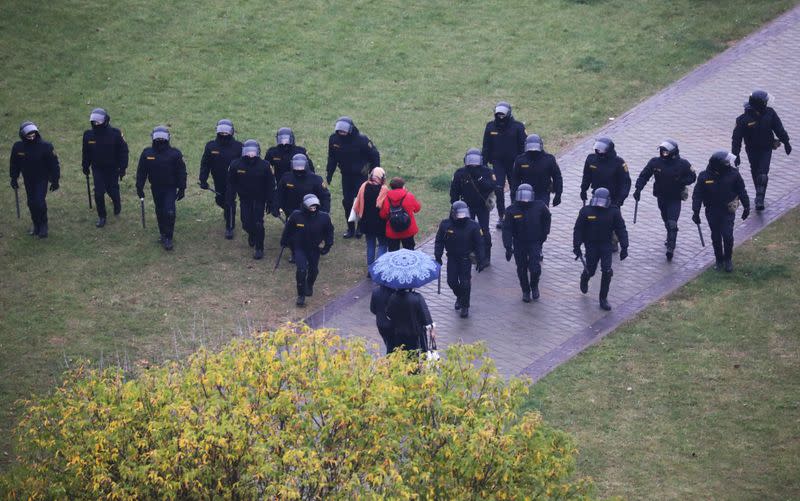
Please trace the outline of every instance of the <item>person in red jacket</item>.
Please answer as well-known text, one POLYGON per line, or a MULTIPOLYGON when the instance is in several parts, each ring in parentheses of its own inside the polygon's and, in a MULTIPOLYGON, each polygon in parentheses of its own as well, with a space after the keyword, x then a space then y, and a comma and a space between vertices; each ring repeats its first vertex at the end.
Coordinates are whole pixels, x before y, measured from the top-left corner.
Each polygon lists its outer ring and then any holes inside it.
POLYGON ((380 217, 386 221, 386 233, 388 252, 399 250, 400 246, 406 249, 414 250, 415 246, 414 236, 419 232, 414 214, 420 211, 421 206, 412 193, 404 187, 405 182, 401 177, 395 177, 390 182, 390 190, 387 194, 380 211, 380 217))

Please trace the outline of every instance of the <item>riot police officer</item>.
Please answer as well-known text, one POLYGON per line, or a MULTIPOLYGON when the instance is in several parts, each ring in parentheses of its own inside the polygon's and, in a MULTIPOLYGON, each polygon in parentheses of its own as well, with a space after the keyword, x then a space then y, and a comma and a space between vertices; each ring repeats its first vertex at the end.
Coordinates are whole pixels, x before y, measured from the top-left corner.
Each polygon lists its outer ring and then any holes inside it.
POLYGON ((582 178, 580 198, 585 202, 587 198, 587 191, 590 187, 594 190, 604 186, 609 192, 611 205, 621 207, 629 194, 631 183, 628 167, 623 158, 617 155, 613 141, 605 136, 597 139, 593 146, 594 152, 588 155, 585 161, 582 178))
POLYGON ((688 197, 687 187, 696 181, 696 175, 690 163, 680 156, 677 142, 671 139, 666 139, 658 146, 659 156, 651 159, 640 174, 635 185, 634 198, 638 203, 641 193, 651 177, 655 176, 653 194, 657 199, 658 207, 667 232, 665 244, 666 250, 666 260, 671 261, 673 257, 678 231, 678 221, 681 210, 681 202, 688 197))
POLYGON ((296 305, 300 307, 305 306, 305 296, 313 296, 313 287, 319 272, 319 264, 320 256, 328 253, 334 242, 334 229, 329 214, 320 210, 320 200, 313 194, 308 194, 304 197, 302 210, 295 210, 289 217, 284 227, 280 243, 282 247, 291 247, 295 257, 297 294, 296 305), (321 243, 325 244, 320 248, 321 243))
POLYGON ((22 174, 25 187, 27 201, 33 225, 28 234, 42 238, 48 238, 48 223, 46 197, 49 181, 49 190, 53 192, 59 189, 60 169, 59 161, 52 144, 41 139, 38 127, 32 122, 26 121, 20 125, 18 133, 21 140, 14 143, 12 147, 10 162, 10 185, 15 190, 19 189, 18 178, 22 174))
POLYGON ((523 183, 516 188, 515 201, 506 213, 506 217, 503 223, 503 243, 506 251, 505 255, 507 262, 514 256, 518 276, 523 295, 522 299, 525 303, 538 299, 540 295, 538 287, 541 271, 540 257, 543 244, 549 235, 551 223, 551 214, 546 204, 543 200, 535 198, 533 186, 523 183))
POLYGON ((309 171, 309 161, 305 154, 299 152, 291 160, 291 170, 283 175, 278 182, 275 205, 273 215, 277 216, 279 207, 288 216, 298 209, 302 209, 302 201, 305 195, 312 193, 320 200, 320 210, 330 213, 331 200, 330 193, 321 177, 309 171))
POLYGON ((700 209, 704 204, 706 218, 710 228, 713 248, 716 260, 715 269, 729 272, 733 271, 732 256, 734 242, 733 231, 735 216, 739 203, 743 205, 742 220, 746 220, 750 212, 750 201, 742 178, 738 170, 733 167, 737 156, 726 151, 717 151, 711 156, 707 168, 699 174, 692 196, 693 222, 700 225, 700 209))
POLYGON ((315 172, 314 165, 307 152, 306 148, 299 146, 295 144, 295 136, 292 129, 288 127, 280 127, 276 134, 276 145, 269 148, 266 153, 264 158, 268 161, 273 170, 276 181, 280 181, 285 173, 292 171, 291 162, 295 155, 302 154, 307 158, 307 164, 306 171, 313 173, 315 172))
POLYGON ((620 260, 626 259, 628 255, 628 234, 619 207, 612 204, 610 191, 605 188, 596 188, 589 205, 583 207, 580 211, 574 227, 573 238, 573 251, 577 259, 582 257, 581 244, 585 247, 586 255, 585 266, 580 278, 580 289, 583 294, 587 293, 589 280, 595 273, 599 261, 601 268, 601 286, 599 296, 600 307, 605 310, 612 310, 607 298, 613 273, 612 264, 612 234, 617 235, 621 247, 620 254, 620 260))
POLYGON ((736 123, 732 136, 732 152, 735 156, 735 166, 740 166, 740 155, 742 140, 744 141, 753 180, 756 191, 755 208, 758 212, 765 208, 764 204, 771 158, 773 149, 777 149, 782 142, 786 155, 790 154, 792 150, 787 133, 777 113, 773 108, 768 106, 770 95, 762 90, 756 90, 751 93, 743 114, 736 118, 736 123))
POLYGON ((455 309, 460 311, 461 318, 467 318, 469 314, 471 286, 471 264, 470 254, 474 253, 477 259, 477 269, 480 273, 486 266, 482 231, 477 223, 470 219, 470 212, 466 203, 460 200, 453 203, 449 217, 441 221, 435 239, 435 259, 441 266, 443 252, 447 250, 447 283, 456 297, 455 309))
POLYGON ((525 152, 517 157, 514 162, 509 181, 511 190, 512 200, 515 200, 517 187, 524 183, 533 186, 534 200, 542 200, 548 207, 550 204, 550 192, 554 193, 553 202, 554 207, 560 205, 563 188, 563 181, 560 169, 554 156, 543 150, 543 142, 537 134, 531 134, 525 140, 525 152))
POLYGON ((264 240, 264 215, 267 210, 277 215, 277 204, 275 204, 275 182, 272 171, 266 161, 260 158, 260 145, 255 139, 249 139, 243 143, 241 157, 233 161, 228 169, 227 188, 227 202, 233 208, 237 194, 240 201, 241 218, 243 227, 248 234, 248 244, 255 248, 253 258, 258 260, 263 258, 264 240))
POLYGON ((112 199, 114 216, 121 213, 121 203, 119 183, 125 175, 129 160, 129 151, 128 146, 120 130, 110 126, 110 117, 104 109, 96 108, 91 111, 89 119, 92 128, 83 133, 82 152, 82 168, 84 175, 88 176, 90 167, 93 175, 94 187, 94 195, 98 217, 96 227, 100 228, 105 226, 107 219, 105 200, 105 193, 112 199))
POLYGON ((231 206, 226 201, 228 167, 233 161, 241 157, 242 143, 235 139, 235 129, 231 120, 221 118, 216 125, 216 138, 206 144, 201 160, 199 176, 200 189, 209 190, 208 178, 210 173, 214 183, 215 203, 224 210, 225 226, 225 239, 232 239, 234 234, 236 206, 234 202, 231 206))
POLYGON ((151 133, 152 145, 144 149, 141 154, 138 165, 136 179, 136 188, 138 197, 143 201, 145 181, 149 180, 160 234, 159 240, 165 250, 173 250, 173 235, 176 216, 176 201, 184 199, 187 179, 187 172, 181 151, 170 145, 170 132, 166 126, 161 125, 155 127, 151 133))
POLYGON ((469 208, 470 216, 473 220, 477 218, 478 222, 483 233, 484 244, 485 262, 488 266, 491 258, 491 236, 489 232, 489 214, 491 202, 496 186, 496 178, 492 171, 484 165, 482 156, 479 150, 475 148, 470 148, 464 157, 464 166, 456 170, 450 186, 450 200, 451 204, 459 200, 464 201, 469 208))
MULTIPOLYGON (((350 214, 354 200, 362 183, 367 180, 367 174, 375 167, 380 166, 380 155, 377 149, 369 138, 361 133, 350 117, 343 116, 336 121, 333 134, 329 137, 327 168, 326 166, 327 177, 326 181, 330 185, 337 167, 341 170, 344 217, 347 221, 350 214)), ((345 238, 360 237, 360 233, 357 229, 354 222, 347 222, 347 232, 342 236, 345 238)))
POLYGON ((511 104, 501 100, 494 108, 494 119, 486 124, 483 138, 482 155, 485 160, 492 165, 496 183, 496 203, 498 214, 497 229, 501 228, 505 210, 505 198, 504 193, 506 177, 510 176, 514 161, 524 150, 526 136, 525 125, 513 118, 511 104))

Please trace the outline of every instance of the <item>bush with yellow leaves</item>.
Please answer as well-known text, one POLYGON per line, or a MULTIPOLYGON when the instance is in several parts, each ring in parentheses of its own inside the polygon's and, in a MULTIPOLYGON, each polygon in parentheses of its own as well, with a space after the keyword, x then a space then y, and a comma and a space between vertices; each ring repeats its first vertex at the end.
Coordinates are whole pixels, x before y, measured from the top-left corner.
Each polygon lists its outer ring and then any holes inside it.
POLYGON ((591 484, 573 477, 575 451, 567 435, 544 425, 538 413, 519 411, 528 389, 525 380, 500 378, 482 345, 458 345, 447 348, 446 356, 436 363, 422 362, 401 352, 375 359, 362 340, 343 338, 303 326, 291 325, 231 343, 219 352, 198 351, 185 362, 150 369, 127 381, 120 370, 79 368, 68 373, 62 386, 49 396, 28 402, 18 430, 18 466, 0 482, 11 497, 74 499, 327 499, 331 498, 402 499, 587 499, 591 484))

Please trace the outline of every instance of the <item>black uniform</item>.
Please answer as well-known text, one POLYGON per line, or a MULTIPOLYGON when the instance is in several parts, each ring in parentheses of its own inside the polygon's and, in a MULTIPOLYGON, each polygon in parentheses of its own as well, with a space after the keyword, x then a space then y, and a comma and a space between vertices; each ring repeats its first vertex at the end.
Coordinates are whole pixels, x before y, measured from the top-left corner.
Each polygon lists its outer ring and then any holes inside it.
POLYGON ((33 225, 31 234, 35 236, 46 237, 48 220, 47 213, 46 196, 48 189, 48 181, 50 185, 50 192, 59 189, 60 165, 52 144, 41 139, 41 135, 37 132, 35 138, 31 141, 27 140, 20 132, 21 141, 15 142, 11 150, 10 165, 10 172, 11 184, 16 190, 19 174, 23 177, 27 201, 33 225))
POLYGON ((466 218, 458 219, 448 218, 441 221, 435 239, 435 260, 441 263, 443 252, 447 250, 447 283, 455 295, 459 308, 470 308, 471 281, 471 265, 470 254, 474 253, 482 266, 485 262, 484 244, 482 238, 482 230, 475 221, 466 218))
POLYGON ((732 136, 732 153, 737 156, 737 162, 741 150, 742 140, 744 140, 745 148, 750 166, 752 179, 756 190, 756 209, 763 208, 765 194, 767 186, 772 153, 775 146, 775 136, 783 143, 788 155, 791 150, 789 143, 789 137, 774 109, 767 106, 760 107, 747 104, 745 108, 745 112, 736 119, 736 123, 732 136))
POLYGON ((137 194, 140 198, 144 198, 144 185, 146 180, 150 183, 161 238, 172 240, 176 216, 176 200, 182 199, 185 193, 187 178, 187 172, 182 153, 176 148, 171 147, 168 142, 158 141, 153 141, 153 146, 144 149, 140 156, 137 170, 136 183, 137 194))
POLYGON ((554 156, 546 152, 528 151, 518 156, 514 161, 509 181, 511 192, 511 199, 515 201, 516 189, 521 184, 529 184, 533 187, 535 200, 542 200, 548 207, 550 204, 550 193, 555 193, 554 202, 560 203, 563 187, 563 181, 560 169, 554 156))
POLYGON ((328 253, 334 242, 334 228, 328 213, 319 210, 312 212, 305 209, 293 211, 289 217, 283 231, 280 242, 282 247, 289 247, 293 250, 296 267, 296 282, 298 296, 312 296, 314 284, 319 272, 319 262, 320 256, 328 253), (324 242, 324 246, 321 250, 319 244, 324 242))
POLYGON ((394 335, 387 347, 389 353, 402 347, 406 350, 415 350, 428 351, 428 346, 425 326, 433 324, 432 319, 424 297, 420 293, 407 290, 399 290, 390 296, 386 309, 386 316, 390 320, 392 329, 394 335))
POLYGON ((242 226, 248 234, 248 243, 258 251, 263 251, 264 245, 264 215, 266 211, 277 210, 275 202, 275 181, 271 169, 266 161, 257 157, 240 157, 232 162, 228 170, 227 185, 227 196, 228 202, 232 207, 238 194, 240 201, 242 226))
POLYGON ((287 144, 283 145, 275 145, 268 149, 264 157, 269 163, 273 171, 276 180, 282 179, 283 175, 292 171, 291 165, 291 161, 294 155, 299 154, 305 155, 308 159, 307 170, 313 173, 315 172, 314 165, 305 148, 292 144, 287 144))
POLYGON ((616 235, 622 249, 620 257, 623 258, 627 256, 628 236, 624 220, 618 207, 613 205, 607 208, 598 206, 586 205, 580 211, 574 227, 573 238, 573 249, 576 255, 580 255, 580 247, 582 243, 585 247, 586 253, 586 267, 581 276, 581 289, 584 293, 590 277, 594 276, 599 261, 601 268, 601 284, 600 295, 601 303, 606 300, 613 272, 612 267, 612 235, 616 235))
POLYGON ((106 192, 112 200, 115 216, 121 212, 121 203, 119 181, 124 177, 129 161, 129 148, 120 130, 110 126, 108 119, 101 125, 93 125, 91 129, 85 131, 83 135, 82 154, 82 168, 85 175, 92 171, 94 184, 94 195, 98 216, 102 219, 107 217, 105 201, 106 192))
POLYGON ((224 210, 226 229, 231 230, 235 227, 235 200, 231 206, 226 201, 228 168, 233 161, 241 157, 242 143, 230 135, 217 134, 216 138, 206 144, 201 160, 199 179, 202 186, 208 182, 209 173, 213 179, 216 204, 224 210))
POLYGON ((482 153, 483 158, 492 165, 495 176, 498 217, 502 220, 505 210, 505 197, 504 190, 507 176, 511 174, 514 161, 523 151, 527 135, 524 124, 514 119, 510 112, 502 119, 496 118, 486 124, 483 140, 482 153))
POLYGON ((466 166, 456 170, 450 187, 450 204, 458 200, 464 201, 469 207, 472 219, 477 219, 483 234, 485 249, 486 262, 490 262, 492 244, 489 229, 489 210, 486 205, 486 200, 496 187, 496 181, 495 176, 490 169, 484 166, 466 166))
MULTIPOLYGON (((343 196, 342 203, 345 219, 349 217, 355 198, 361 185, 367 179, 367 175, 373 167, 380 166, 380 154, 371 141, 366 135, 361 134, 356 126, 351 124, 353 128, 348 135, 342 136, 336 133, 329 135, 328 156, 326 171, 328 185, 332 182, 334 173, 338 166, 342 175, 342 192, 343 196)), ((354 223, 347 223, 349 228, 354 223)))
POLYGON ((711 232, 712 243, 718 268, 722 263, 727 263, 731 261, 734 242, 733 232, 736 208, 735 198, 738 198, 744 208, 743 219, 749 214, 750 202, 742 177, 737 169, 712 160, 704 171, 699 174, 692 196, 692 206, 695 221, 699 223, 699 214, 701 206, 705 205, 705 213, 711 232))
POLYGON ((532 289, 537 289, 541 273, 540 257, 543 244, 549 235, 551 223, 551 215, 544 201, 537 199, 532 202, 516 202, 509 207, 503 222, 503 244, 507 251, 513 251, 518 277, 523 294, 528 295, 532 289))
POLYGON ((305 195, 310 193, 316 195, 320 202, 320 210, 330 213, 331 206, 331 196, 322 178, 315 174, 304 171, 299 172, 290 170, 279 179, 276 196, 276 207, 282 209, 286 215, 290 215, 296 210, 302 208, 302 202, 305 195))
POLYGON ((665 157, 661 156, 652 158, 639 175, 635 187, 637 193, 641 192, 653 175, 654 177, 653 194, 657 199, 659 210, 667 232, 666 246, 669 251, 675 250, 678 228, 678 221, 680 214, 684 191, 688 185, 694 183, 697 177, 689 161, 677 156, 665 157))
POLYGON ((592 190, 602 187, 609 189, 612 205, 621 207, 629 194, 631 183, 628 167, 623 158, 617 155, 613 142, 611 142, 608 151, 604 154, 591 153, 586 158, 583 171, 581 186, 581 193, 584 194, 591 186, 592 190))

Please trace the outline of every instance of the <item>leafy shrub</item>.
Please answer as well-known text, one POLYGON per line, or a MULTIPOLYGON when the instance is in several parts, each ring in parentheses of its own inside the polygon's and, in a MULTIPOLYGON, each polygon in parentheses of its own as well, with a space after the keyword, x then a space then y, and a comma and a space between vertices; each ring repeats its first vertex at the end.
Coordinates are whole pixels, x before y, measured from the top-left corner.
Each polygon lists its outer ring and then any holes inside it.
POLYGON ((543 424, 539 413, 519 413, 519 407, 528 390, 524 380, 500 378, 481 345, 452 346, 435 367, 400 354, 374 359, 361 340, 347 339, 303 326, 288 326, 232 343, 217 353, 200 350, 186 362, 152 369, 127 382, 119 370, 96 371, 83 367, 68 373, 63 384, 52 395, 26 403, 26 411, 18 429, 18 467, 2 481, 12 497, 83 499, 96 498, 187 499, 229 498, 252 499, 396 498, 487 498, 506 499, 543 498, 585 498, 590 488, 585 480, 572 480, 575 451, 566 435, 543 424))

